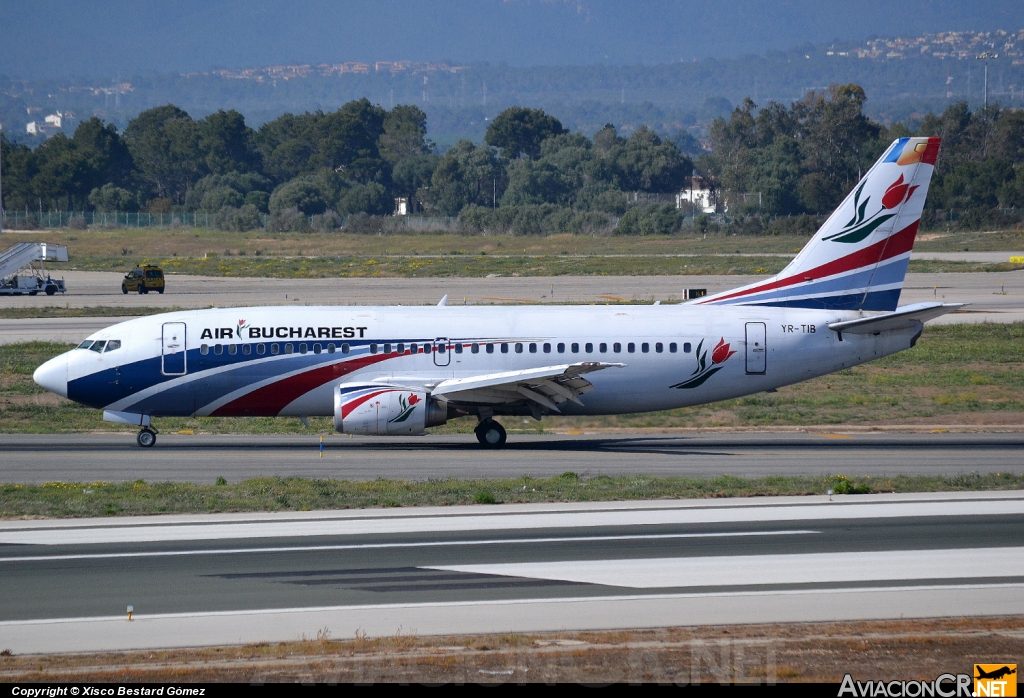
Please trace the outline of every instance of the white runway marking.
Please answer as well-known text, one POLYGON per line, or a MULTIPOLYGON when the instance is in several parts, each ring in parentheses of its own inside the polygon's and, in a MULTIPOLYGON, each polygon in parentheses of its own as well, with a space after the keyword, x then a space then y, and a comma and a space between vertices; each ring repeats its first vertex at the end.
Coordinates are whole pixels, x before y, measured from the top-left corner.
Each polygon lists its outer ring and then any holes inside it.
POLYGON ((810 530, 770 531, 668 534, 601 536, 474 540, 468 541, 438 541, 393 543, 280 547, 138 552, 8 557, 0 558, 0 562, 13 562, 150 557, 271 553, 404 548, 450 547, 520 544, 537 544, 567 542, 587 542, 703 538, 799 535, 816 534, 821 532, 810 530))
POLYGON ((560 512, 471 514, 463 515, 388 516, 378 514, 361 518, 249 521, 234 523, 194 517, 195 523, 138 526, 138 521, 122 524, 106 522, 96 527, 82 526, 81 522, 69 522, 65 525, 34 529, 29 522, 16 522, 0 530, 0 544, 61 545, 298 537, 499 530, 503 531, 576 527, 631 526, 867 519, 902 517, 938 517, 1024 514, 1024 499, 979 499, 953 501, 915 501, 848 503, 797 504, 789 506, 732 506, 726 503, 718 507, 675 505, 667 501, 662 509, 589 510, 560 512))
POLYGON ((838 553, 606 560, 437 566, 426 569, 564 581, 641 589, 654 588, 855 582, 905 580, 1024 577, 1024 547, 838 553))

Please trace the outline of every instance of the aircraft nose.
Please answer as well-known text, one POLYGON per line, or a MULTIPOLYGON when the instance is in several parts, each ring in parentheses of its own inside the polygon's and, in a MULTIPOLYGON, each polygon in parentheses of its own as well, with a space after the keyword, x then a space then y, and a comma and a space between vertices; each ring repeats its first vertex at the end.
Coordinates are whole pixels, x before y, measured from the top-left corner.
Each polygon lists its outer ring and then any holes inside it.
POLYGON ((68 357, 65 353, 46 362, 37 368, 33 375, 33 380, 39 385, 47 390, 67 398, 68 368, 68 357))

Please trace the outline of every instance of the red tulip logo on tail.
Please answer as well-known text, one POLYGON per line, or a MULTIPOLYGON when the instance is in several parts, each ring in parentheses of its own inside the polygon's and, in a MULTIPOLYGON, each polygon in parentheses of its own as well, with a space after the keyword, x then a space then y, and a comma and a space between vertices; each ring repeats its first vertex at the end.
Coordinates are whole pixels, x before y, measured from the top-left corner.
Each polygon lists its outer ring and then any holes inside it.
POLYGON ((721 338, 711 352, 711 364, 707 364, 707 350, 703 348, 704 340, 702 339, 696 349, 697 367, 689 379, 669 387, 681 389, 689 389, 699 387, 712 376, 723 368, 723 363, 737 352, 730 349, 730 345, 721 338))

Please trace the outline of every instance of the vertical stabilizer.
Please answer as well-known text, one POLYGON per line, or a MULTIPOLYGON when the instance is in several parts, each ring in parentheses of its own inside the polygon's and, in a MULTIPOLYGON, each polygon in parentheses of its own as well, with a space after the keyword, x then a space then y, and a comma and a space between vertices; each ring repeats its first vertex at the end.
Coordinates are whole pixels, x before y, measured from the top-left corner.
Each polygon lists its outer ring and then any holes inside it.
POLYGON ((762 282, 699 299, 696 304, 734 304, 846 310, 892 311, 896 309, 940 145, 939 138, 915 137, 897 139, 872 167, 806 246, 781 273, 762 282))

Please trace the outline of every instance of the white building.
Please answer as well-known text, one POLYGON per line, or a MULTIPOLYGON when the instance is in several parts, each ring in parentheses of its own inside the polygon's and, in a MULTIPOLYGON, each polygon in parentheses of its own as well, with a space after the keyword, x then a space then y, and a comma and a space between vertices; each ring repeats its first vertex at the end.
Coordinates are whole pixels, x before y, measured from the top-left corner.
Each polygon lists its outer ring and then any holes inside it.
POLYGON ((708 188, 689 188, 683 190, 676 194, 676 208, 688 211, 698 211, 709 214, 717 212, 716 198, 713 191, 708 188))

